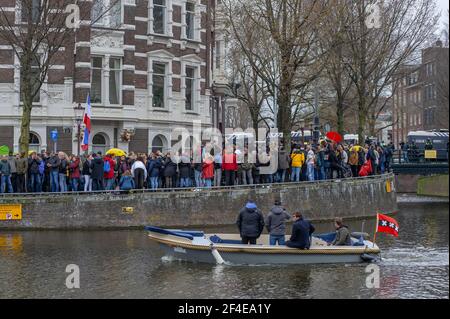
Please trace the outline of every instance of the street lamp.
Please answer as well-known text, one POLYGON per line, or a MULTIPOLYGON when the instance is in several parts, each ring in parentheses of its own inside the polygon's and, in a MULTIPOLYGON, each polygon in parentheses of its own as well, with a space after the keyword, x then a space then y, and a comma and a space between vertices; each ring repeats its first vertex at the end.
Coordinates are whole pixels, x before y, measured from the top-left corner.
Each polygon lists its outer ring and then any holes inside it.
POLYGON ((299 122, 300 128, 302 135, 302 143, 304 146, 304 132, 305 120, 303 119, 302 118, 299 122))
POLYGON ((81 126, 83 119, 84 109, 81 104, 82 103, 78 103, 78 105, 74 107, 75 119, 77 126, 77 156, 80 156, 80 142, 81 130, 81 126))

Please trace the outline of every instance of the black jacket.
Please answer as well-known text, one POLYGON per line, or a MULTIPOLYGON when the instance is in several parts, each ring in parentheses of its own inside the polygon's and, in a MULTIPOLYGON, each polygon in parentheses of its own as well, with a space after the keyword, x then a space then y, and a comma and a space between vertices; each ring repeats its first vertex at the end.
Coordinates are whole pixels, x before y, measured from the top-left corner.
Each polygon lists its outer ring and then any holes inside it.
POLYGON ((82 171, 82 175, 91 175, 90 168, 90 164, 92 163, 88 160, 85 160, 83 164, 82 171))
POLYGON ((172 161, 171 158, 166 158, 164 165, 164 177, 172 177, 176 175, 177 165, 177 164, 172 161))
POLYGON ((290 240, 290 247, 294 247, 302 249, 309 249, 311 243, 310 240, 310 236, 314 233, 315 229, 313 225, 307 220, 299 219, 293 224, 292 233, 290 240))
POLYGON ((91 161, 91 178, 94 179, 98 180, 102 180, 104 175, 104 163, 102 159, 103 158, 97 157, 91 161))
POLYGON ((66 174, 67 172, 68 164, 67 160, 63 159, 61 161, 60 159, 59 172, 61 174, 66 174))
POLYGON ((58 156, 54 156, 50 158, 49 158, 47 163, 51 165, 50 169, 52 170, 50 171, 59 171, 60 162, 61 162, 58 156))
POLYGON ((28 163, 29 173, 32 174, 39 174, 39 165, 41 164, 41 160, 38 158, 34 158, 36 159, 29 158, 28 163))
POLYGON ((253 204, 247 204, 240 212, 236 223, 240 231, 241 237, 249 237, 258 238, 261 234, 264 228, 264 218, 262 214, 256 207, 257 206, 253 204))

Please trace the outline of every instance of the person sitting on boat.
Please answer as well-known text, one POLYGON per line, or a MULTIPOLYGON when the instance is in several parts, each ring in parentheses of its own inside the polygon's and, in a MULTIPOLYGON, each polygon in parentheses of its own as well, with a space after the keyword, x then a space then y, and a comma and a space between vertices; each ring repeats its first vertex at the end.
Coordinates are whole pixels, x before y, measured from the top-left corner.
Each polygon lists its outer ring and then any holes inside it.
POLYGON ((270 235, 270 245, 276 245, 278 241, 278 245, 285 245, 286 222, 290 220, 291 217, 289 213, 281 206, 281 202, 278 200, 276 200, 275 203, 265 221, 266 227, 270 235))
POLYGON ((237 219, 236 223, 239 229, 240 235, 242 240, 242 244, 256 244, 256 241, 260 236, 264 228, 264 218, 261 212, 253 201, 248 201, 245 207, 241 210, 237 219))
POLYGON ((331 245, 338 246, 350 246, 352 245, 350 233, 347 226, 343 224, 343 219, 339 217, 338 216, 335 220, 336 236, 334 240, 332 241, 331 245))
POLYGON ((294 223, 292 227, 292 233, 289 241, 286 242, 286 246, 293 248, 305 249, 309 249, 311 244, 311 237, 315 230, 315 227, 307 220, 305 220, 300 212, 295 212, 293 216, 294 223))

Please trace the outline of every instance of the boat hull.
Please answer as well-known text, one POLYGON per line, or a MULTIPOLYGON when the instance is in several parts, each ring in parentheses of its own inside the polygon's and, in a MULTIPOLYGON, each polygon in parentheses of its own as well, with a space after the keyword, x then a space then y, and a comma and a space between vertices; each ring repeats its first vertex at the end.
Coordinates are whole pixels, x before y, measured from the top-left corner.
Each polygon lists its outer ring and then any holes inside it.
POLYGON ((242 245, 238 239, 240 235, 234 234, 218 234, 213 235, 200 232, 193 232, 177 230, 168 230, 148 226, 149 238, 155 242, 159 243, 166 256, 193 262, 210 263, 216 263, 217 261, 212 252, 213 249, 217 250, 221 257, 226 263, 239 265, 244 264, 250 265, 273 264, 319 264, 342 263, 360 263, 375 259, 380 252, 378 247, 369 241, 364 241, 364 246, 328 246, 326 242, 319 238, 313 237, 311 248, 306 250, 291 248, 284 246, 272 246, 268 245, 268 235, 262 235, 258 240, 257 245, 242 245))

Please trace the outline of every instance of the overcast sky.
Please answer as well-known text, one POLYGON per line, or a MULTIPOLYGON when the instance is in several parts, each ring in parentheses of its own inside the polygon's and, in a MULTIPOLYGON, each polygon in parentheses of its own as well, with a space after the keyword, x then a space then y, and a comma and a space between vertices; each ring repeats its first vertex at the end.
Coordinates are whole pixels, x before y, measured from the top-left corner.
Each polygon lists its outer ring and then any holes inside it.
POLYGON ((449 4, 448 0, 437 0, 438 6, 441 11, 441 21, 445 21, 447 18, 448 20, 447 11, 449 8, 449 4))

